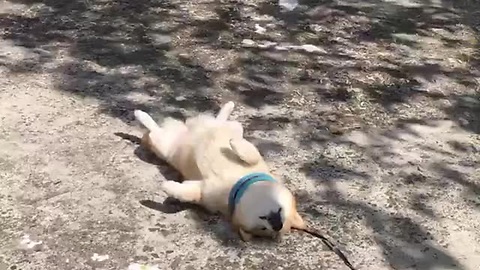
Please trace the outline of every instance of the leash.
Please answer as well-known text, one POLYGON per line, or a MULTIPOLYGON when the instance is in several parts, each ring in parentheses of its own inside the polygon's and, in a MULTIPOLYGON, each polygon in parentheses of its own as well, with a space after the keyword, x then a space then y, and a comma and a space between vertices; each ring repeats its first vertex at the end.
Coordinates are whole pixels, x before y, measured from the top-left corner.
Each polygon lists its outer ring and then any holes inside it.
POLYGON ((301 229, 295 228, 291 228, 301 231, 305 232, 313 236, 321 239, 323 243, 341 259, 347 267, 348 267, 352 270, 355 270, 354 266, 352 265, 348 259, 341 250, 340 250, 325 236, 319 232, 308 228, 301 229))

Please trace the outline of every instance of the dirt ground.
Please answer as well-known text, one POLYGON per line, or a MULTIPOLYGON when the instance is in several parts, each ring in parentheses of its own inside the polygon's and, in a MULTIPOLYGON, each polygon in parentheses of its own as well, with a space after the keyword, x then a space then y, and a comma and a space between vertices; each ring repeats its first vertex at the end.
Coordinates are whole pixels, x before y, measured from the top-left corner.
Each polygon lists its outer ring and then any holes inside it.
POLYGON ((279 243, 261 241, 245 244, 238 240, 223 220, 200 209, 167 200, 159 189, 160 181, 178 176, 136 143, 142 131, 131 114, 135 108, 146 110, 160 120, 166 116, 185 117, 201 111, 216 111, 222 103, 234 99, 238 107, 233 116, 243 122, 249 138, 256 143, 276 173, 282 176, 299 198, 299 208, 307 220, 334 238, 359 269, 453 269, 480 270, 480 78, 480 5, 475 1, 343 0, 300 1, 300 6, 292 12, 281 11, 275 1, 89 0, 13 0, 0 2, 0 270, 135 269, 134 264, 158 265, 158 269, 347 269, 319 240, 293 233, 279 243))

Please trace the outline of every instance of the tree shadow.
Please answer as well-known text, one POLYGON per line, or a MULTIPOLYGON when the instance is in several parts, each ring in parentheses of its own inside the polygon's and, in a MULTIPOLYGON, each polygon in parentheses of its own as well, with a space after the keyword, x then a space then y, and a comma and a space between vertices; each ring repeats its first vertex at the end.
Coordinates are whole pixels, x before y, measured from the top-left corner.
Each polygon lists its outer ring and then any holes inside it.
POLYGON ((468 179, 463 172, 461 172, 453 168, 450 168, 444 164, 440 164, 436 163, 437 164, 432 164, 432 169, 436 171, 443 177, 460 185, 466 189, 465 196, 464 196, 468 203, 468 198, 477 199, 480 195, 480 184, 478 184, 473 180, 468 179))
MULTIPOLYGON (((266 1, 258 7, 259 13, 271 16, 287 26, 281 31, 284 42, 308 42, 321 47, 331 54, 323 56, 329 60, 311 58, 317 60, 321 64, 311 65, 305 64, 300 61, 293 62, 295 66, 304 68, 304 72, 298 75, 299 80, 294 80, 296 86, 311 83, 323 85, 317 92, 319 96, 318 102, 322 103, 326 100, 337 102, 355 103, 358 98, 348 89, 359 88, 366 96, 361 102, 373 103, 371 110, 389 114, 389 118, 397 117, 403 113, 397 108, 405 108, 420 97, 430 99, 434 106, 439 106, 443 100, 447 100, 453 97, 449 92, 441 89, 439 82, 443 80, 451 81, 453 92, 462 91, 466 88, 478 86, 476 68, 471 69, 478 58, 470 41, 457 37, 458 25, 463 23, 474 34, 478 34, 477 28, 478 20, 473 20, 468 6, 455 4, 456 10, 452 8, 452 3, 445 3, 440 7, 426 2, 417 6, 407 6, 394 2, 369 1, 361 3, 351 2, 340 4, 333 1, 300 1, 306 8, 306 12, 298 11, 286 14, 281 12, 274 2, 266 1), (435 55, 427 51, 424 44, 434 37, 442 41, 438 44, 440 51, 454 43, 460 45, 455 48, 469 55, 469 65, 451 69, 435 55), (407 52, 424 54, 421 57, 411 58, 407 52), (365 72, 373 72, 377 78, 372 81, 365 72), (383 50, 382 54, 374 59, 369 56, 376 55, 376 50, 383 50), (359 54, 353 50, 371 52, 371 55, 359 54), (344 55, 352 61, 339 61, 344 55), (288 15, 297 18, 291 24, 288 15)), ((458 58, 455 51, 445 49, 444 57, 454 59, 458 58)), ((271 40, 280 41, 271 38, 270 34, 263 34, 271 40)))
MULTIPOLYGON (((446 251, 442 237, 436 238, 429 231, 429 223, 420 221, 433 220, 437 223, 444 214, 434 202, 440 199, 453 196, 457 197, 455 204, 464 199, 470 210, 478 208, 480 191, 473 172, 478 166, 467 161, 472 157, 474 161, 475 146, 458 141, 452 141, 451 138, 466 138, 446 135, 435 140, 430 136, 443 132, 450 134, 444 121, 429 121, 422 119, 407 119, 399 122, 392 130, 365 133, 358 131, 362 136, 349 134, 340 138, 332 138, 327 141, 330 148, 338 153, 332 155, 319 155, 316 160, 306 162, 301 171, 317 185, 319 190, 315 197, 312 193, 300 196, 298 200, 302 211, 307 213, 311 220, 320 219, 324 227, 338 239, 351 245, 359 245, 372 239, 382 250, 384 257, 392 269, 434 269, 441 267, 456 269, 464 269, 460 262, 446 251), (364 226, 373 231, 371 235, 359 230, 357 226, 364 226), (344 153, 348 153, 350 162, 344 163, 344 153), (369 165, 368 174, 360 172, 369 165), (443 161, 448 159, 451 164, 459 167, 452 167, 443 161), (358 192, 348 194, 352 189, 358 192), (358 195, 364 192, 370 196, 358 195), (341 184, 349 186, 346 190, 341 184), (456 164, 459 159, 463 163, 456 164), (377 171, 378 175, 372 174, 377 171), (461 195, 456 193, 462 191, 461 195)), ((450 198, 446 203, 453 203, 450 198)))
MULTIPOLYGON (((322 219, 322 225, 314 225, 323 227, 335 238, 344 242, 348 241, 352 245, 358 245, 362 242, 367 242, 373 239, 374 243, 382 248, 382 254, 392 269, 435 269, 439 267, 445 267, 453 269, 464 269, 454 257, 443 251, 437 239, 429 232, 427 227, 422 226, 410 217, 385 211, 373 202, 362 202, 346 198, 333 183, 334 179, 326 180, 321 178, 324 191, 317 196, 325 199, 321 202, 314 200, 305 200, 300 197, 301 207, 300 211, 305 212, 310 220, 322 219), (373 234, 366 239, 361 235, 352 235, 352 230, 357 227, 359 222, 373 230, 373 234)), ((412 197, 412 207, 429 216, 435 215, 424 205, 422 196, 412 197)))
POLYGON ((332 202, 334 208, 341 211, 349 212, 348 216, 361 215, 365 220, 367 225, 374 230, 373 240, 383 249, 383 254, 392 268, 397 269, 413 268, 416 269, 435 269, 438 267, 447 267, 455 269, 463 269, 457 260, 450 255, 441 250, 432 235, 428 232, 426 228, 418 224, 410 218, 399 215, 393 215, 365 204, 345 201, 337 197, 336 201, 332 202))
POLYGON ((460 125, 460 126, 469 131, 476 134, 480 134, 480 94, 476 94, 472 95, 461 95, 453 97, 453 101, 454 105, 450 107, 446 108, 446 113, 460 125))
POLYGON ((202 111, 214 108, 217 102, 204 91, 211 86, 209 71, 187 57, 171 57, 171 36, 183 23, 169 23, 182 20, 182 15, 177 5, 167 1, 117 1, 110 3, 83 1, 15 1, 28 5, 34 16, 26 16, 5 14, 0 17, 0 25, 7 30, 1 35, 4 39, 14 41, 15 45, 30 48, 36 48, 48 52, 49 57, 38 56, 33 66, 27 62, 5 64, 13 72, 48 72, 55 75, 57 89, 83 96, 91 96, 100 101, 104 111, 127 121, 127 111, 141 107, 152 107, 155 103, 167 110, 181 106, 185 109, 202 111), (141 95, 151 100, 151 104, 140 101, 134 95, 141 95), (61 62, 55 59, 59 53, 67 55, 61 62))
MULTIPOLYGON (((7 29, 2 37, 26 48, 39 48, 49 53, 32 61, 3 64, 13 72, 43 72, 47 71, 57 75, 56 87, 61 90, 98 99, 104 107, 102 111, 126 120, 129 110, 139 107, 160 109, 164 112, 192 110, 201 111, 214 109, 223 95, 236 99, 255 109, 266 105, 282 106, 292 98, 292 89, 312 100, 312 105, 329 103, 353 105, 359 98, 351 89, 359 88, 373 106, 370 110, 396 117, 402 113, 391 108, 408 104, 419 95, 434 99, 448 97, 448 93, 430 93, 423 82, 418 81, 419 77, 431 81, 440 75, 455 79, 460 85, 475 85, 471 69, 447 69, 430 55, 411 64, 412 58, 404 54, 397 58, 400 43, 406 40, 397 33, 419 36, 420 40, 408 40, 408 49, 421 52, 418 45, 422 38, 433 37, 437 28, 455 32, 454 26, 460 23, 474 25, 474 20, 466 15, 466 7, 458 4, 463 9, 453 10, 450 3, 440 7, 427 3, 412 8, 391 2, 372 1, 340 4, 333 1, 300 1, 301 8, 293 12, 283 13, 275 1, 263 1, 255 5, 234 1, 211 4, 212 12, 203 16, 192 16, 177 1, 119 1, 111 3, 80 1, 14 1, 24 4, 34 12, 29 16, 3 14, 0 19, 0 25, 7 29), (283 45, 308 43, 326 51, 319 55, 298 51, 283 51, 241 47, 241 38, 265 39, 283 45), (181 51, 199 52, 212 54, 239 54, 225 69, 233 74, 220 73, 195 55, 181 51), (275 20, 258 20, 259 24, 271 23, 266 33, 255 33, 250 13, 269 16, 275 20), (371 71, 378 73, 380 81, 367 79, 371 71), (65 60, 56 61, 58 53, 69 55, 65 60), (373 57, 379 46, 383 54, 379 57, 373 57), (234 96, 225 94, 226 87, 234 96)), ((441 36, 446 40, 462 42, 450 36, 441 36)))
POLYGON ((320 180, 320 183, 329 186, 331 186, 336 179, 356 179, 369 180, 369 175, 364 172, 359 172, 339 165, 330 159, 324 156, 320 155, 319 157, 312 161, 305 162, 300 170, 304 173, 307 177, 320 180))

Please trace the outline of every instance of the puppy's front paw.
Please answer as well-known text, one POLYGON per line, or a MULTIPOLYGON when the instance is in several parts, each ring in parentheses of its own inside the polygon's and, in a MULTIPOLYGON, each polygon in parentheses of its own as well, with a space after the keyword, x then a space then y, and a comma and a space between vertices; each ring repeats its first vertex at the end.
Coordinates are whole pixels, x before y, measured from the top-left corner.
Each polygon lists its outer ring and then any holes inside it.
POLYGON ((252 234, 246 232, 240 228, 238 231, 240 237, 242 241, 246 242, 250 241, 253 237, 252 234))
POLYGON ((168 180, 170 181, 166 181, 162 182, 161 187, 161 188, 167 195, 167 196, 171 197, 175 197, 177 187, 179 183, 178 183, 174 181, 168 180))
POLYGON ((174 198, 183 202, 199 203, 201 199, 201 181, 197 180, 192 180, 184 181, 181 183, 174 181, 169 180, 162 183, 161 188, 168 196, 174 198))

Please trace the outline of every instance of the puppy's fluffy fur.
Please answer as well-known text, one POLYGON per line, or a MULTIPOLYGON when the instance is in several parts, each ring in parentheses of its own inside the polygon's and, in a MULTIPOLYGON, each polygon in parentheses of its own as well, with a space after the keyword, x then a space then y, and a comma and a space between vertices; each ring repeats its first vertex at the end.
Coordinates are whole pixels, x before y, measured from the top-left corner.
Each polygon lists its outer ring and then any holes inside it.
POLYGON ((169 117, 159 125, 145 112, 138 110, 134 113, 137 120, 143 124, 148 130, 143 136, 142 141, 144 145, 179 171, 185 178, 184 182, 168 181, 162 182, 162 188, 168 195, 181 201, 195 203, 200 205, 213 212, 219 212, 230 218, 233 226, 238 232, 243 240, 249 240, 253 235, 270 236, 276 236, 289 232, 291 228, 303 229, 306 225, 296 210, 295 198, 276 176, 277 182, 257 182, 249 186, 235 207, 235 210, 231 216, 228 209, 228 196, 234 184, 242 177, 250 173, 257 172, 270 174, 269 168, 256 147, 251 143, 243 138, 243 127, 238 121, 227 120, 234 108, 234 102, 228 102, 221 109, 217 116, 204 113, 188 119, 184 122, 169 117), (281 227, 274 228, 266 217, 276 213, 280 216, 281 227))

